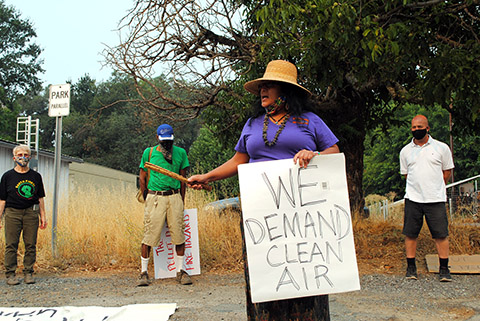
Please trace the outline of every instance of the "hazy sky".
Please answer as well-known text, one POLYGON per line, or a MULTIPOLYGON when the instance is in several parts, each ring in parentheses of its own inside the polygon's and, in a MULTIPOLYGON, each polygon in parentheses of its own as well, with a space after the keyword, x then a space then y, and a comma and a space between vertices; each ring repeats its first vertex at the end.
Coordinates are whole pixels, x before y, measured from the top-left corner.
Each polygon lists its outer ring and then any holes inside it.
POLYGON ((69 80, 75 82, 85 74, 89 74, 91 78, 101 81, 107 80, 112 72, 112 68, 102 67, 103 58, 100 54, 105 47, 104 43, 111 46, 119 44, 119 37, 116 31, 119 22, 133 6, 135 0, 4 0, 5 5, 15 7, 20 14, 22 19, 27 19, 32 23, 37 35, 35 42, 43 49, 42 55, 44 72, 40 76, 45 86, 51 84, 62 84, 69 80))

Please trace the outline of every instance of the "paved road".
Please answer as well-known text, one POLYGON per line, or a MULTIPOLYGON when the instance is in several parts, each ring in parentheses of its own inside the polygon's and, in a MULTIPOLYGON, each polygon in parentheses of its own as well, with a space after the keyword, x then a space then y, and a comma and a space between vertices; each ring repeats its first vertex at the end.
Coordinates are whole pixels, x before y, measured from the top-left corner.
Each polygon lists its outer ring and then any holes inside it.
MULTIPOLYGON (((193 286, 181 286, 172 279, 164 280, 156 280, 150 287, 136 287, 136 277, 130 273, 99 273, 65 277, 59 275, 45 274, 37 276, 37 283, 33 285, 8 286, 4 282, 0 282, 0 307, 63 306, 71 305, 76 306, 120 306, 129 304, 152 303, 177 303, 178 309, 169 320, 246 320, 243 274, 220 275, 208 274, 194 277, 193 286)), ((421 275, 419 281, 405 280, 403 276, 374 274, 361 276, 361 291, 330 295, 330 312, 331 320, 347 321, 410 320, 467 320, 480 321, 480 275, 454 275, 454 283, 439 283, 433 274, 421 275)))

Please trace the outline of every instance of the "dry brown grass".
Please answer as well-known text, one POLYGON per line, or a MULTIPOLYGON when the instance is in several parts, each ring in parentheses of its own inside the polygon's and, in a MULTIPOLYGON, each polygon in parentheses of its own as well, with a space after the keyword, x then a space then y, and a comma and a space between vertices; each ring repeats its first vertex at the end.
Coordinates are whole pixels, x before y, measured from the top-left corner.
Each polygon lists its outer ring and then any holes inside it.
MULTIPOLYGON (((353 224, 357 258, 359 265, 360 272, 367 273, 404 273, 406 263, 405 258, 404 237, 402 233, 403 223, 403 205, 390 211, 387 221, 379 217, 372 217, 368 219, 354 219, 353 224)), ((480 235, 478 223, 475 218, 465 218, 454 215, 454 219, 450 219, 449 232, 450 254, 480 254, 480 235)), ((420 270, 426 271, 426 263, 422 259, 428 254, 436 254, 436 249, 435 244, 425 223, 418 238, 417 251, 417 264, 420 270)))
MULTIPOLYGON (((46 230, 40 230, 37 245, 37 270, 76 271, 94 271, 110 269, 134 269, 139 267, 140 247, 143 231, 143 205, 137 202, 134 196, 136 191, 100 191, 92 189, 79 191, 70 200, 68 207, 59 209, 57 221, 56 257, 52 256, 52 248, 51 213, 47 213, 48 226, 46 230)), ((199 238, 201 253, 202 269, 238 271, 242 265, 240 222, 240 216, 234 212, 227 212, 221 216, 203 210, 204 206, 209 202, 214 200, 214 195, 196 191, 188 191, 185 208, 198 208, 199 238)), ((0 236, 0 260, 3 261, 5 245, 3 232, 0 236)), ((21 265, 24 251, 23 242, 20 242, 18 263, 21 265)))
POLYGON ((202 268, 211 271, 238 271, 243 268, 240 223, 241 217, 239 213, 234 211, 225 211, 219 214, 213 211, 203 209, 207 204, 215 199, 214 195, 196 191, 188 191, 186 199, 186 208, 198 208, 199 242, 202 268))
MULTIPOLYGON (((84 191, 77 192, 70 200, 70 205, 66 208, 61 208, 58 217, 57 257, 53 258, 51 248, 51 226, 39 232, 37 263, 37 270, 60 271, 92 271, 116 269, 121 270, 131 270, 139 268, 140 244, 143 231, 143 205, 135 201, 135 191, 84 191)), ((202 271, 215 271, 222 272, 242 270, 242 244, 240 228, 240 215, 236 212, 227 212, 220 214, 204 210, 205 205, 214 200, 214 195, 203 192, 188 190, 185 208, 198 208, 199 237, 202 271)), ((404 238, 401 233, 402 225, 402 209, 394 209, 386 221, 381 217, 372 217, 368 219, 355 219, 353 224, 358 264, 361 273, 404 273, 404 238)), ((472 225, 473 219, 458 218, 453 220, 450 227, 451 254, 480 254, 480 234, 478 226, 472 225)), ((435 246, 426 227, 424 227, 419 238, 417 258, 421 258, 430 253, 436 253, 435 246)), ((0 260, 4 260, 4 234, 0 234, 0 260)), ((19 252, 19 266, 22 260, 23 248, 22 241, 19 252)), ((418 260, 420 269, 425 269, 423 260, 418 260)), ((48 217, 49 225, 52 217, 48 217)))
MULTIPOLYGON (((51 212, 47 217, 49 225, 46 230, 39 230, 37 265, 42 269, 66 270, 70 269, 93 270, 105 269, 117 267, 126 268, 136 265, 139 257, 139 246, 142 236, 143 214, 143 206, 130 197, 134 191, 98 191, 93 189, 79 191, 71 195, 69 205, 59 209, 57 223, 56 257, 52 256, 52 249, 51 212)), ((20 255, 24 252, 22 248, 20 255)))

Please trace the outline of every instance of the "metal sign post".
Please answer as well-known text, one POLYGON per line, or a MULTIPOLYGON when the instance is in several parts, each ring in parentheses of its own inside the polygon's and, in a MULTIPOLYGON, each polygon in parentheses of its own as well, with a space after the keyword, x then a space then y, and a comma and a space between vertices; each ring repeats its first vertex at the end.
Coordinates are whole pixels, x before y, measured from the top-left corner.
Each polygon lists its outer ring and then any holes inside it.
POLYGON ((59 180, 60 176, 61 160, 61 147, 62 125, 62 116, 56 118, 56 123, 55 146, 55 151, 54 174, 54 189, 53 198, 52 221, 52 251, 54 258, 57 255, 56 250, 57 220, 58 206, 59 180))
POLYGON ((54 186, 52 217, 52 253, 55 258, 56 256, 57 220, 59 186, 61 163, 61 149, 62 127, 62 116, 66 116, 69 115, 70 105, 70 84, 64 84, 62 85, 51 85, 49 88, 49 109, 48 113, 50 117, 56 117, 55 149, 54 186))

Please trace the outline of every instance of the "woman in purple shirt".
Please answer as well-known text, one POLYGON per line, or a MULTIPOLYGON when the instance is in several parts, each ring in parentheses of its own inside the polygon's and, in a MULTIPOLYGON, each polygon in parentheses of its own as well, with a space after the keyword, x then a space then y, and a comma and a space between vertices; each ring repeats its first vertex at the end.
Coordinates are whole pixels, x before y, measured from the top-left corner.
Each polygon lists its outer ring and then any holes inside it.
POLYGON ((202 189, 201 185, 196 183, 206 183, 227 178, 237 174, 237 166, 244 163, 293 158, 294 164, 298 162, 299 166, 306 167, 312 158, 318 154, 338 153, 340 148, 335 144, 339 141, 318 115, 311 112, 310 91, 297 83, 297 69, 292 63, 281 60, 276 60, 269 63, 262 78, 247 82, 243 87, 248 91, 260 97, 258 104, 255 107, 255 115, 247 121, 235 148, 236 152, 232 158, 218 167, 203 175, 195 175, 189 178, 189 186, 196 189, 202 189))
MULTIPOLYGON (((297 68, 287 61, 277 60, 269 63, 263 77, 246 83, 244 87, 248 91, 260 97, 259 102, 255 107, 255 115, 247 121, 235 148, 236 152, 232 158, 220 166, 205 174, 192 176, 188 179, 190 187, 197 189, 203 188, 197 183, 206 183, 230 177, 237 174, 237 166, 244 163, 293 158, 294 163, 298 162, 299 166, 306 167, 312 158, 318 154, 338 153, 337 138, 319 117, 310 111, 310 105, 309 98, 311 94, 308 90, 297 84, 297 68)), ((244 257, 246 285, 248 319, 261 319, 271 311, 286 316, 296 313, 296 308, 307 306, 309 310, 314 306, 323 306, 328 301, 328 297, 318 296, 259 303, 251 303, 248 278, 248 266, 246 257, 244 257), (294 303, 286 305, 286 301, 294 303)))

